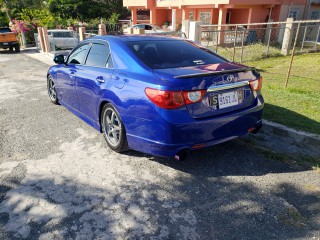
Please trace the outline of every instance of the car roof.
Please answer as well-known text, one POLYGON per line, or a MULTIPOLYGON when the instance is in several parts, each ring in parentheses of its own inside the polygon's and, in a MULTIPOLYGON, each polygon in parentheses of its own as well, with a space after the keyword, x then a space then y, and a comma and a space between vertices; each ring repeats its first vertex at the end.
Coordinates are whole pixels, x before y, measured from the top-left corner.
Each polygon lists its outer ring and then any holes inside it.
POLYGON ((46 31, 50 32, 73 32, 73 30, 61 29, 50 29, 46 31))
POLYGON ((138 41, 154 41, 173 40, 185 40, 185 39, 177 37, 172 36, 158 35, 145 35, 141 34, 143 35, 112 35, 96 36, 92 38, 88 39, 88 40, 92 39, 97 39, 109 41, 121 41, 125 42, 138 41))

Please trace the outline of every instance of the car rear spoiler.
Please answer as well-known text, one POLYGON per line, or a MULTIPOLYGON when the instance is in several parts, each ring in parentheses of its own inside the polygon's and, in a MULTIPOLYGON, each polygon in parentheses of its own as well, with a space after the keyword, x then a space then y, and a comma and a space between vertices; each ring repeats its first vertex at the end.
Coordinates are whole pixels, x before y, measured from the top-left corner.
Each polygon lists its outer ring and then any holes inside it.
POLYGON ((243 68, 233 69, 217 71, 213 71, 202 73, 198 73, 182 75, 175 76, 174 78, 180 79, 181 78, 185 78, 198 77, 202 76, 217 75, 228 73, 230 73, 245 72, 255 70, 255 68, 249 67, 245 67, 243 68))

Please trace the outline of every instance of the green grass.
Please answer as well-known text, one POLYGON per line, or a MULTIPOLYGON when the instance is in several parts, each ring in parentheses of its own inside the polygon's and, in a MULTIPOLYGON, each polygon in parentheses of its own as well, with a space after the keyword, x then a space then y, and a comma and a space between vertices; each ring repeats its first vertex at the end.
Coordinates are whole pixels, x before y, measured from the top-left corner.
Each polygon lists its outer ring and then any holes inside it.
MULTIPOLYGON (((261 44, 251 44, 253 45, 244 46, 242 52, 242 62, 259 60, 265 58, 266 58, 267 51, 267 47, 265 45, 261 44)), ((233 47, 225 48, 219 47, 217 51, 218 53, 219 54, 231 60, 233 56, 234 52, 234 51, 233 47)), ((278 46, 271 46, 269 47, 268 56, 270 57, 274 57, 281 56, 281 48, 278 46)), ((236 47, 234 61, 241 62, 241 47, 236 47)), ((217 49, 213 49, 214 51, 217 49)))
MULTIPOLYGON (((285 89, 286 78, 290 62, 291 56, 282 56, 280 52, 281 51, 279 46, 270 47, 269 52, 269 58, 266 58, 266 47, 262 44, 253 44, 255 45, 244 46, 243 53, 242 63, 257 68, 263 77, 263 88, 262 92, 266 103, 263 117, 268 120, 282 124, 295 129, 317 134, 320 134, 320 53, 307 53, 299 56, 300 48, 296 49, 297 54, 294 59, 287 88, 285 89)), ((232 59, 234 51, 232 47, 228 48, 218 47, 218 53, 228 59, 232 59)), ((241 48, 236 48, 234 61, 240 62, 241 58, 241 48)), ((307 47, 304 51, 308 51, 307 47)))
POLYGON ((290 61, 290 56, 286 57, 281 57, 269 58, 257 61, 247 62, 246 64, 255 67, 260 70, 264 80, 263 85, 263 94, 266 104, 263 117, 267 119, 296 129, 318 134, 320 134, 320 57, 320 53, 308 53, 310 54, 299 55, 295 56, 287 88, 285 88, 286 77, 290 61))

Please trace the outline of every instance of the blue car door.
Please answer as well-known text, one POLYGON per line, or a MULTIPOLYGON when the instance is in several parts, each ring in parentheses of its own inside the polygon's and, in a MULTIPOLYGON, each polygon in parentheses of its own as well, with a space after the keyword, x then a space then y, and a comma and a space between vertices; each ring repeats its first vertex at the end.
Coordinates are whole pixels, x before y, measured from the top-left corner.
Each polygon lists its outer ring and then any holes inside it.
POLYGON ((97 111, 98 107, 98 103, 101 96, 104 92, 110 82, 112 78, 113 71, 113 65, 109 47, 106 42, 97 42, 92 44, 85 63, 77 72, 76 77, 77 75, 77 94, 79 102, 79 108, 81 113, 87 117, 95 121, 99 121, 98 117, 99 115, 97 111))
POLYGON ((77 74, 79 70, 82 66, 86 58, 88 50, 91 46, 88 44, 84 44, 77 47, 68 57, 66 65, 61 66, 59 73, 58 71, 59 85, 59 96, 62 101, 66 104, 74 109, 79 110, 79 103, 76 91, 76 80, 77 74))

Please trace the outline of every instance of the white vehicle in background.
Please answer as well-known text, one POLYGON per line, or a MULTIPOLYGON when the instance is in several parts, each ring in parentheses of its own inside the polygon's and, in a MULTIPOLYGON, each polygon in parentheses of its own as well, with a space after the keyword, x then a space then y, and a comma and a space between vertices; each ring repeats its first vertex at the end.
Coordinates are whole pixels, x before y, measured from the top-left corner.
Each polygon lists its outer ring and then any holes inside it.
POLYGON ((76 32, 71 30, 55 29, 50 29, 52 30, 48 30, 49 41, 51 40, 55 46, 56 49, 72 49, 76 46, 77 46, 79 42, 79 38, 76 32))
POLYGON ((167 29, 163 29, 160 27, 156 25, 152 24, 136 24, 124 30, 124 34, 125 34, 129 33, 130 29, 143 29, 145 30, 145 34, 169 34, 173 32, 175 32, 174 31, 167 29))

